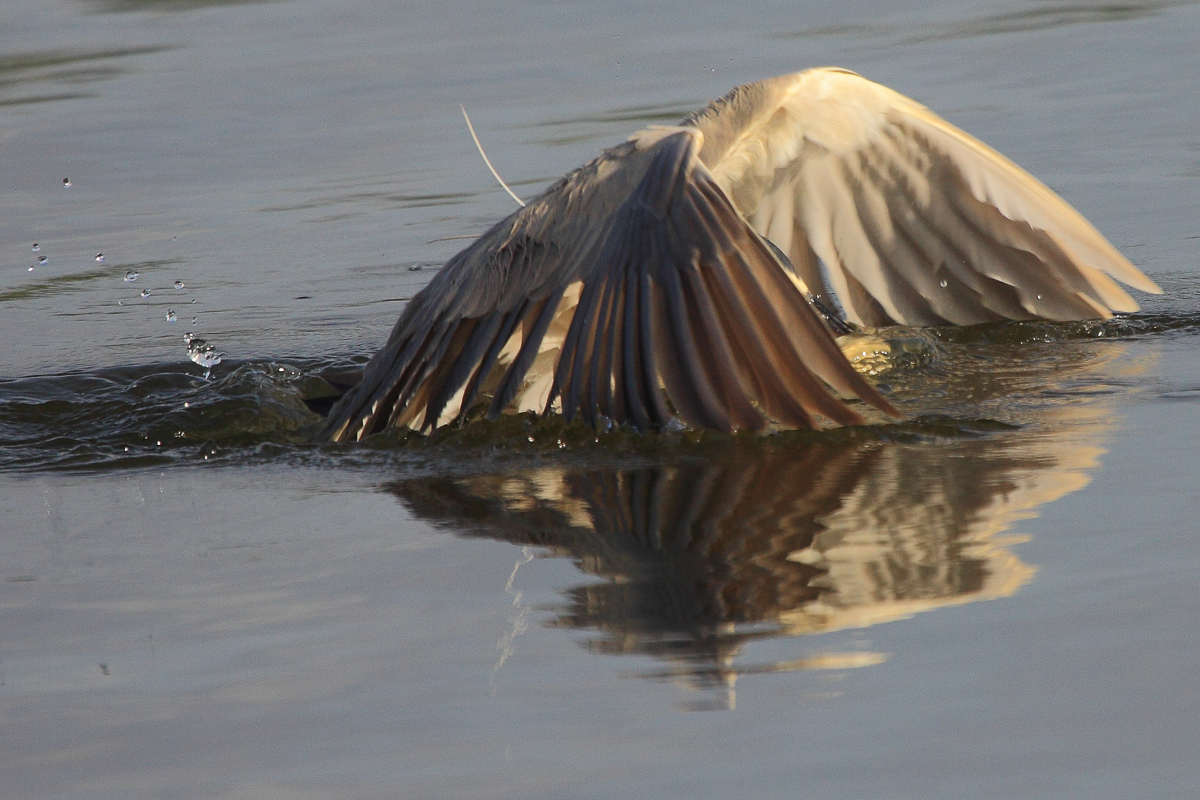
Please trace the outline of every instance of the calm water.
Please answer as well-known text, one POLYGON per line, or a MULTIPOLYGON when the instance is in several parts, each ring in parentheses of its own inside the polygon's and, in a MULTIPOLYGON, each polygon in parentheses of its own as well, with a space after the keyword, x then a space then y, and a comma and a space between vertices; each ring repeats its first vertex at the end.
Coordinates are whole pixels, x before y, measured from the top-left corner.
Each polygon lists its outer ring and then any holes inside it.
POLYGON ((200 0, 0 1, 0 796, 18 798, 589 798, 594 797, 1185 798, 1200 786, 1200 540, 1195 512, 1200 461, 1200 12, 1192 3, 983 2, 703 5, 682 11, 631 3, 207 2, 200 0), (439 264, 512 207, 476 154, 457 107, 465 103, 498 170, 525 196, 642 126, 673 121, 739 83, 827 63, 845 66, 915 97, 1015 159, 1066 197, 1167 291, 1138 314, 1111 322, 892 332, 902 358, 882 380, 908 421, 824 434, 763 437, 605 435, 512 417, 493 427, 335 448, 309 442, 318 420, 303 404, 322 371, 361 363, 439 264), (188 359, 187 332, 223 353, 211 375, 188 359))

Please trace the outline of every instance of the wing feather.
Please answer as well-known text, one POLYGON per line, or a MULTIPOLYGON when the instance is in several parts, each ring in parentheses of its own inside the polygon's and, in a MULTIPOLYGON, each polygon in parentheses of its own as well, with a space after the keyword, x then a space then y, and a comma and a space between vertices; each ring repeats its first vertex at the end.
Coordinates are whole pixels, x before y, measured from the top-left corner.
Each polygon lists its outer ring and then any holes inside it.
POLYGON ((818 416, 841 424, 861 421, 829 388, 895 414, 894 409, 852 369, 767 242, 752 229, 697 157, 703 137, 692 128, 645 131, 568 177, 455 256, 405 310, 386 345, 365 368, 363 384, 334 407, 327 431, 336 440, 357 439, 392 425, 427 431, 465 416, 479 401, 488 401, 488 419, 518 405, 598 424, 602 417, 643 429, 661 428, 677 417, 689 426, 724 430, 759 429, 770 423, 796 427, 815 427, 818 416))
POLYGON ((495 420, 517 394, 529 370, 537 356, 543 338, 552 321, 565 287, 556 290, 547 297, 539 301, 524 318, 524 322, 529 325, 528 331, 523 337, 523 342, 520 350, 496 391, 487 413, 487 419, 495 420))
POLYGON ((793 74, 737 89, 684 122, 704 132, 706 145, 699 155, 720 186, 758 231, 795 257, 801 277, 813 291, 823 291, 826 277, 850 319, 861 324, 969 324, 999 319, 1081 319, 1137 310, 1138 304, 1117 282, 1154 294, 1162 291, 1117 251, 1081 214, 1013 162, 908 98, 844 70, 826 68, 793 74), (825 265, 825 277, 808 261, 811 252, 825 265))

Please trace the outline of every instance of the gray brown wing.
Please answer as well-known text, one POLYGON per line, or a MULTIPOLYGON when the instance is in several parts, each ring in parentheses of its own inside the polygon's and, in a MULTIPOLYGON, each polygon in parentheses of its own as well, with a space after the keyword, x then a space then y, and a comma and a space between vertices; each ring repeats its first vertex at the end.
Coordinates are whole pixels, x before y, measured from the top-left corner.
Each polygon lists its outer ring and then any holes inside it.
POLYGON ((722 430, 759 429, 770 423, 799 428, 815 427, 819 416, 846 425, 861 418, 831 393, 830 388, 895 414, 890 405, 852 369, 769 248, 740 215, 695 156, 700 138, 692 130, 657 132, 617 148, 510 218, 450 262, 403 314, 385 347, 370 361, 359 389, 334 409, 327 432, 335 440, 357 439, 386 427, 405 426, 424 431, 462 418, 484 401, 491 419, 541 385, 532 409, 598 424, 603 418, 643 430, 659 429, 676 417, 691 427, 722 430))

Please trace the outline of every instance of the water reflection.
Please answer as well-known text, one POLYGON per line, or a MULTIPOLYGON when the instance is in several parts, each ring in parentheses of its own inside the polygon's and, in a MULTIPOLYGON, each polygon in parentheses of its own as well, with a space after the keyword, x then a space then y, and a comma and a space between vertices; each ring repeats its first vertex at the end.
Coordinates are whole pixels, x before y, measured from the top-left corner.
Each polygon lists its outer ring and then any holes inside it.
POLYGON ((1016 521, 1038 515, 1037 508, 1085 485, 1103 450, 1097 444, 1110 424, 1097 405, 1058 408, 1053 422, 997 434, 905 442, 814 436, 743 441, 705 452, 700 459, 677 459, 612 468, 550 466, 521 472, 402 480, 387 486, 417 516, 463 535, 491 537, 572 559, 582 572, 603 579, 572 587, 553 624, 593 632, 586 645, 597 652, 647 654, 664 663, 649 676, 685 681, 712 690, 715 705, 731 707, 736 676, 748 673, 869 666, 887 657, 876 653, 833 653, 766 663, 741 663, 740 654, 748 641, 875 625, 932 609, 1010 595, 1031 579, 1035 570, 1009 548, 1020 539, 1003 535, 1016 521))
POLYGON ((0 56, 0 107, 32 104, 97 96, 96 92, 82 89, 86 85, 115 78, 128 68, 129 60, 138 56, 160 53, 174 48, 166 46, 143 46, 137 47, 89 50, 54 50, 12 55, 0 56))
POLYGON ((1017 11, 984 14, 971 19, 916 23, 912 22, 889 24, 885 23, 867 24, 858 23, 823 26, 766 35, 771 39, 798 39, 824 37, 843 37, 865 39, 881 39, 896 38, 906 43, 911 44, 1048 30, 1073 25, 1121 22, 1154 16, 1176 7, 1190 4, 1189 0, 1145 0, 1117 3, 1101 0, 1097 2, 1039 2, 1017 11))
POLYGON ((243 5, 265 2, 271 2, 275 0, 83 0, 85 6, 92 10, 103 13, 143 12, 148 11, 173 12, 189 11, 212 7, 243 5))

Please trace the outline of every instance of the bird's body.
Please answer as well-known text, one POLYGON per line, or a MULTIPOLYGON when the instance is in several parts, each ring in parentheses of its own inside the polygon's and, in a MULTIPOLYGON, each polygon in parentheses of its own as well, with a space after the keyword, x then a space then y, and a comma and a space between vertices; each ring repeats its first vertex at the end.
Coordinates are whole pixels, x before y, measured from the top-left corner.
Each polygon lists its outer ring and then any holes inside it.
POLYGON ((843 70, 818 68, 741 87, 676 126, 646 129, 569 175, 457 254, 408 305, 383 348, 365 368, 363 383, 333 408, 326 433, 335 441, 355 440, 393 425, 425 431, 461 418, 483 403, 490 418, 507 410, 551 412, 657 430, 677 419, 692 427, 726 430, 817 426, 819 418, 846 425, 862 418, 835 395, 856 397, 890 414, 892 406, 848 364, 810 299, 835 296, 849 322, 864 326, 966 324, 1003 320, 1104 318, 1139 308, 1117 281, 1151 293, 1160 291, 1068 204, 1015 164, 906 97, 843 70))

